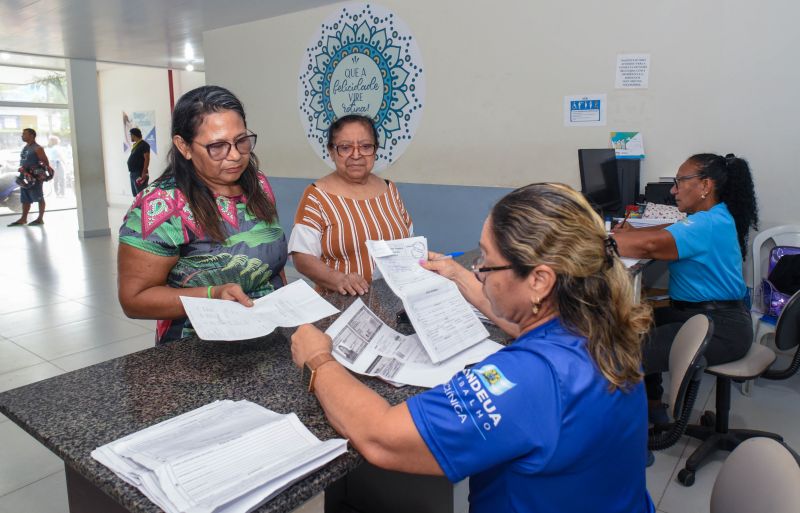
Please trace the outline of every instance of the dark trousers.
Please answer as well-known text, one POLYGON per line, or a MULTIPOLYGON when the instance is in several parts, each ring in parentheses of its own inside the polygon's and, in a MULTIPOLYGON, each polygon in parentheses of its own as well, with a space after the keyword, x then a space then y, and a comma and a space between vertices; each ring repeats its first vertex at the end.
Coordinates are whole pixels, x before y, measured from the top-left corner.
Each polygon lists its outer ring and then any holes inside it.
POLYGON ((136 181, 141 175, 138 173, 129 173, 130 177, 131 188, 133 196, 135 196, 148 185, 148 181, 146 181, 139 186, 137 186, 136 181))
POLYGON ((649 400, 660 400, 663 394, 662 379, 661 373, 669 370, 669 353, 675 336, 685 321, 697 314, 706 314, 713 320, 714 326, 713 336, 706 348, 705 355, 708 365, 715 365, 740 359, 749 351, 753 334, 752 320, 749 312, 744 306, 711 310, 700 308, 679 309, 672 306, 654 310, 655 325, 649 334, 643 348, 643 358, 647 395, 649 400))

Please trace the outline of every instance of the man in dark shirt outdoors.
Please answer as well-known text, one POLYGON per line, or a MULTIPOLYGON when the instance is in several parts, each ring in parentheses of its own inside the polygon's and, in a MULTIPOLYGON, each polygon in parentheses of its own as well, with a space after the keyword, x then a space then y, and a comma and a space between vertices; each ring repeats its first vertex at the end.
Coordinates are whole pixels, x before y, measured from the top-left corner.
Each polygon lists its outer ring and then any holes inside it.
POLYGON ((129 170, 132 194, 135 196, 148 185, 148 170, 150 159, 150 146, 142 137, 142 131, 138 128, 131 128, 130 132, 132 143, 131 153, 127 161, 127 166, 129 170))

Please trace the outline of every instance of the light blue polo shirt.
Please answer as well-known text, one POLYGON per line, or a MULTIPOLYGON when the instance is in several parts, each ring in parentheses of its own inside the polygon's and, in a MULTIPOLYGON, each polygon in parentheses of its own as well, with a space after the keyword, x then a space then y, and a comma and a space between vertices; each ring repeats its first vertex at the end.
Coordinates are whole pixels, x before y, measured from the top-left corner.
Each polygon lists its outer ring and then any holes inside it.
POLYGON ((523 335, 516 341, 473 367, 458 373, 446 383, 409 399, 407 404, 416 428, 448 478, 454 483, 470 475, 470 513, 564 513, 571 512, 638 513, 654 512, 654 507, 646 489, 645 466, 647 439, 646 399, 643 384, 639 383, 627 391, 609 391, 609 384, 592 359, 586 347, 586 339, 567 331, 557 318, 523 335))
POLYGON ((672 299, 681 301, 696 302, 720 300, 739 300, 745 298, 746 290, 742 272, 742 259, 734 220, 724 203, 719 203, 709 210, 698 212, 666 228, 675 240, 679 259, 670 263, 669 293, 672 299))

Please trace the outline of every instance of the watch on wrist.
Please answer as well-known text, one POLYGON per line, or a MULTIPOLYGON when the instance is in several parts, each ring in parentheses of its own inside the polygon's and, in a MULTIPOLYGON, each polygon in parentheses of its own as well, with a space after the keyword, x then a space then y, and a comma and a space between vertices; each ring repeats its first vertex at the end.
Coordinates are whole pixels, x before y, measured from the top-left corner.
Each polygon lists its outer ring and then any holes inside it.
POLYGON ((314 393, 314 384, 317 372, 320 367, 329 362, 335 360, 331 353, 321 353, 313 357, 306 361, 303 367, 303 380, 307 385, 307 389, 309 393, 314 393))

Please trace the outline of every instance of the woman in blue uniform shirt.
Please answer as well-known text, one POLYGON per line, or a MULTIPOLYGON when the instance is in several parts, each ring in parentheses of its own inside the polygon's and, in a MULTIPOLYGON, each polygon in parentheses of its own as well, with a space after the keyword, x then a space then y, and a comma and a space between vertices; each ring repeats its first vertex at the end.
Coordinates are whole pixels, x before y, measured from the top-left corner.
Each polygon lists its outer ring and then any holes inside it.
POLYGON ((470 511, 475 512, 649 512, 655 510, 646 490, 645 473, 647 427, 645 395, 640 373, 641 341, 651 322, 650 309, 633 303, 631 282, 606 234, 603 223, 580 194, 561 184, 533 184, 512 192, 497 203, 484 224, 480 242, 481 256, 470 271, 450 259, 428 261, 423 265, 455 281, 467 299, 518 337, 515 342, 440 385, 394 407, 361 383, 330 356, 331 339, 309 324, 299 328, 292 338, 293 359, 299 367, 307 363, 315 370, 314 391, 331 423, 368 461, 383 468, 421 474, 444 475, 454 483, 470 475, 470 511))
POLYGON ((655 327, 644 347, 644 369, 652 422, 668 423, 667 409, 662 403, 661 373, 668 370, 669 351, 675 335, 685 321, 699 313, 706 313, 714 320, 714 333, 705 353, 708 364, 713 365, 741 359, 749 349, 752 337, 752 321, 744 300, 747 291, 742 272, 743 259, 746 253, 749 228, 757 229, 758 211, 752 176, 746 161, 733 155, 698 154, 689 158, 680 166, 671 191, 681 212, 689 214, 685 220, 669 225, 638 229, 625 228, 614 233, 621 254, 625 256, 669 260, 669 283, 670 307, 655 309, 655 327))

